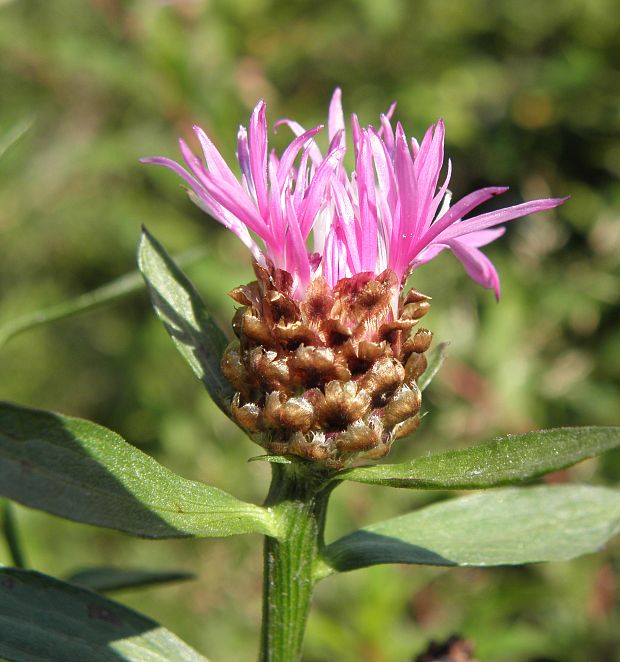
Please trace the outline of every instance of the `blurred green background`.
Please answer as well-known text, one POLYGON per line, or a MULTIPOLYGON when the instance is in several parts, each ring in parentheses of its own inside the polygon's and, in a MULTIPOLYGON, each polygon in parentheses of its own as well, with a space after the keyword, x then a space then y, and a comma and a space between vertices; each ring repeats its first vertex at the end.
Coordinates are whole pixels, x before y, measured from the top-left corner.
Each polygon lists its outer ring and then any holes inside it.
MULTIPOLYGON (((309 126, 324 120, 332 88, 342 86, 345 108, 370 124, 395 100, 407 133, 419 136, 440 115, 447 125, 447 152, 456 167, 451 187, 457 198, 483 184, 511 185, 501 205, 542 196, 573 196, 560 210, 510 225, 507 236, 487 250, 502 277, 502 303, 467 279, 458 261, 446 254, 415 274, 414 285, 434 298, 426 324, 438 338, 451 340, 450 357, 425 399, 428 415, 420 431, 393 451, 394 460, 491 438, 494 434, 551 426, 620 423, 620 183, 620 14, 615 0, 498 1, 246 0, 0 0, 0 139, 30 127, 0 158, 0 323, 87 291, 133 269, 140 224, 145 223, 171 252, 207 242, 210 255, 188 270, 223 325, 234 311, 226 291, 251 278, 248 256, 239 242, 191 204, 170 172, 138 164, 141 155, 177 156, 176 137, 190 137, 192 123, 202 125, 231 160, 237 131, 260 96, 267 101, 270 121, 288 115, 309 126)), ((479 660, 503 662, 620 660, 619 542, 595 556, 555 565, 481 571, 383 566, 330 579, 319 586, 309 626, 305 659, 309 662, 398 662, 412 659, 428 642, 458 632, 475 641, 479 660)), ((268 485, 268 467, 245 461, 258 452, 213 405, 176 352, 142 293, 124 302, 23 334, 0 350, 0 398, 89 418, 108 426, 185 477, 204 480, 246 499, 261 501, 268 485)), ((32 566, 56 576, 95 563, 190 570, 198 579, 181 585, 122 593, 116 597, 154 617, 216 661, 254 659, 259 627, 261 547, 258 535, 224 540, 155 542, 135 540, 19 508, 17 515, 32 566)), ((442 496, 346 484, 335 493, 329 536, 442 496)), ((620 455, 582 465, 554 479, 619 484, 620 455)), ((289 138, 284 128, 273 139, 279 147, 289 138)), ((0 541, 0 563, 9 559, 0 541)))

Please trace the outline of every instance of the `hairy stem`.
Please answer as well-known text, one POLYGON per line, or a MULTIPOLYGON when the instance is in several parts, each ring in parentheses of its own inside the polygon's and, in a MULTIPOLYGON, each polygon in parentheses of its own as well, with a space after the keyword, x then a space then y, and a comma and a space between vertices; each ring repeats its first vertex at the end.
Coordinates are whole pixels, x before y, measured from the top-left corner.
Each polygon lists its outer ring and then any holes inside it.
POLYGON ((331 491, 338 482, 330 480, 330 473, 306 463, 272 464, 272 481, 266 504, 273 512, 279 522, 279 534, 277 538, 266 537, 264 545, 263 615, 260 662, 294 662, 300 659, 304 635, 313 589, 318 577, 319 555, 322 547, 326 508, 331 491))

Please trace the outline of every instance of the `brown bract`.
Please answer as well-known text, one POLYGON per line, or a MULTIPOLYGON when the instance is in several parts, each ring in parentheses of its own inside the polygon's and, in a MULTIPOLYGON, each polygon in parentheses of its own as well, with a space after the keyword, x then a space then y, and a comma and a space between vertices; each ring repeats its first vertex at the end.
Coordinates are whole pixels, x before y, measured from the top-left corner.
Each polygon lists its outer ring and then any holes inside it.
POLYGON ((222 360, 222 370, 237 392, 232 404, 232 416, 269 453, 297 455, 338 469, 357 457, 380 458, 387 454, 394 440, 414 432, 419 422, 421 395, 416 382, 426 367, 424 353, 430 346, 432 335, 427 329, 414 329, 419 319, 430 309, 429 297, 411 289, 403 298, 395 274, 388 269, 377 277, 369 272, 340 280, 332 290, 320 276, 313 280, 299 302, 292 297, 292 277, 286 272, 254 263, 257 281, 234 289, 229 295, 240 305, 232 321, 237 339, 228 346, 222 360))

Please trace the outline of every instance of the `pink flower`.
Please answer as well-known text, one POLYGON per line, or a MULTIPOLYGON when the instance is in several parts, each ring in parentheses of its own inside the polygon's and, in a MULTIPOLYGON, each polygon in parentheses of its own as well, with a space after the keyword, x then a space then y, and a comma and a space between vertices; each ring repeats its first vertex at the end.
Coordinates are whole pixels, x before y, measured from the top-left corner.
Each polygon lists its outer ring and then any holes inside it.
POLYGON ((293 277, 293 295, 300 300, 312 279, 320 274, 332 288, 339 280, 361 273, 377 275, 390 268, 401 282, 415 269, 448 248, 462 263, 471 279, 499 294, 499 277, 492 263, 479 249, 504 234, 503 223, 562 204, 567 198, 540 199, 465 218, 467 214, 494 196, 505 192, 507 187, 488 187, 472 192, 451 206, 448 185, 452 168, 449 161, 444 182, 438 183, 444 160, 444 123, 440 120, 428 129, 421 143, 408 141, 400 121, 394 129, 390 121, 396 104, 380 117, 380 127, 361 128, 355 114, 350 118, 356 167, 349 175, 342 164, 346 151, 345 128, 340 89, 335 90, 330 104, 327 131, 330 145, 324 157, 314 139, 323 128, 322 124, 307 131, 291 119, 280 120, 276 125, 287 125, 296 136, 280 157, 268 149, 266 107, 260 100, 251 116, 249 130, 239 127, 237 153, 242 178, 236 177, 201 127, 193 127, 203 150, 204 161, 194 155, 182 139, 179 145, 188 169, 165 157, 153 157, 142 161, 169 167, 188 183, 193 201, 238 236, 261 266, 270 262, 293 277), (307 249, 312 233, 312 250, 307 249))

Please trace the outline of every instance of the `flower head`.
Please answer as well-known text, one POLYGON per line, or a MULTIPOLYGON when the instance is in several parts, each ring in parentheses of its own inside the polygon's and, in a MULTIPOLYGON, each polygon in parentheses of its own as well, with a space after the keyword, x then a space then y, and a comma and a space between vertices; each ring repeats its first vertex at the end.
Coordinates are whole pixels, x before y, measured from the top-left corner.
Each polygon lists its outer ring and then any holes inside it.
POLYGON ((203 130, 195 125, 194 130, 202 148, 204 160, 197 157, 182 139, 179 146, 188 168, 162 156, 143 160, 148 163, 163 165, 175 171, 189 184, 191 199, 239 237, 259 264, 288 272, 293 278, 293 298, 301 299, 312 280, 320 275, 332 288, 341 280, 362 273, 377 276, 389 268, 401 284, 412 271, 447 249, 453 252, 474 281, 499 293, 499 280, 496 270, 480 248, 504 234, 503 223, 562 204, 564 198, 540 199, 464 218, 488 199, 505 192, 507 187, 488 187, 472 192, 451 206, 448 186, 452 167, 449 161, 444 181, 439 184, 444 158, 444 123, 440 120, 428 129, 420 145, 413 137, 409 142, 399 121, 394 129, 391 119, 396 105, 380 116, 380 127, 361 127, 355 114, 351 120, 355 166, 349 175, 343 164, 346 149, 345 128, 340 89, 336 89, 330 102, 327 129, 329 146, 324 156, 314 138, 324 128, 323 124, 307 130, 288 118, 275 123, 288 126, 296 136, 280 157, 268 149, 266 106, 261 100, 253 110, 248 130, 242 126, 238 131, 237 156, 242 176, 237 178, 203 130))
POLYGON ((400 123, 392 127, 393 106, 380 119, 380 128, 362 128, 354 114, 351 121, 355 167, 349 175, 343 164, 346 149, 345 124, 338 88, 331 99, 327 128, 329 146, 324 156, 314 138, 324 127, 307 130, 288 118, 277 123, 288 126, 296 136, 280 156, 268 151, 265 103, 259 102, 251 116, 249 130, 239 129, 237 155, 242 176, 238 179, 204 132, 195 127, 205 160, 196 157, 182 140, 179 145, 188 168, 162 156, 145 160, 171 168, 189 184, 191 198, 239 237, 254 256, 255 281, 230 292, 239 306, 232 323, 238 339, 230 344, 222 356, 222 371, 236 390, 230 413, 255 441, 272 453, 295 455, 338 468, 361 455, 376 459, 388 453, 394 441, 415 431, 420 419, 421 394, 416 382, 427 366, 425 355, 433 336, 428 330, 414 328, 430 308, 429 297, 414 290, 401 292, 410 272, 449 248, 475 281, 499 293, 499 280, 493 265, 479 249, 505 232, 501 224, 533 212, 557 206, 563 199, 538 200, 466 218, 477 206, 507 189, 493 186, 471 193, 450 207, 450 163, 442 184, 444 126, 441 121, 429 128, 421 143, 408 141, 400 123))

